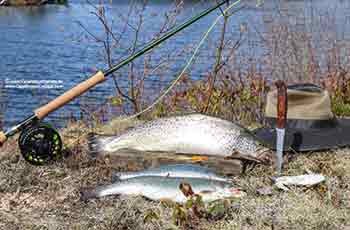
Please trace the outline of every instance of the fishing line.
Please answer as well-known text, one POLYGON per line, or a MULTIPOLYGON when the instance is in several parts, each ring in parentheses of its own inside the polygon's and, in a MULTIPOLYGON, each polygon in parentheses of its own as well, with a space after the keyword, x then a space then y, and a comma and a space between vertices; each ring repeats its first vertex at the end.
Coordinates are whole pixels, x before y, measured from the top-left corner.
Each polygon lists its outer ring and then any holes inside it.
MULTIPOLYGON (((176 85, 181 79, 185 73, 191 65, 197 54, 199 50, 202 46, 208 37, 211 32, 215 27, 219 21, 223 16, 227 14, 227 12, 239 3, 241 2, 241 0, 237 0, 237 1, 228 6, 215 20, 214 22, 206 32, 196 47, 194 52, 181 72, 175 79, 169 87, 150 105, 141 111, 137 113, 122 119, 120 120, 123 121, 133 119, 137 117, 150 110, 164 99, 164 98, 176 85)), ((229 17, 231 16, 233 15, 229 15, 229 17)))
MULTIPOLYGON (((147 107, 139 112, 137 113, 124 118, 120 119, 120 121, 125 121, 133 119, 138 117, 144 113, 149 111, 150 110, 164 99, 165 96, 170 93, 170 92, 176 85, 181 79, 184 75, 185 73, 191 65, 196 56, 199 51, 199 50, 207 39, 212 30, 213 30, 222 17, 227 14, 230 10, 241 2, 241 0, 237 0, 231 4, 224 10, 221 13, 214 21, 207 31, 206 31, 204 35, 196 47, 192 55, 181 72, 175 79, 160 96, 147 107)), ((77 142, 81 138, 87 134, 88 133, 83 133, 82 136, 68 145, 66 146, 69 146, 77 142)), ((227 16, 230 17, 234 14, 231 14, 227 16)))

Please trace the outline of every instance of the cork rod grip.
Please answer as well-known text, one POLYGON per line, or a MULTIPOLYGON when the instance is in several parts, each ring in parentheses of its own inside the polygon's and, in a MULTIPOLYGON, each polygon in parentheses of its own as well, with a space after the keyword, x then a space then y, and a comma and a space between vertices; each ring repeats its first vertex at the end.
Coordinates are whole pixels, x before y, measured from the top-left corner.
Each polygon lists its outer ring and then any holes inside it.
POLYGON ((286 125, 287 113, 287 89, 286 84, 282 81, 280 80, 275 83, 275 84, 277 88, 277 128, 283 129, 286 125))
POLYGON ((104 76, 103 72, 99 71, 95 75, 71 89, 47 104, 39 108, 34 111, 35 115, 40 119, 44 118, 45 117, 50 113, 56 110, 62 106, 68 103, 74 99, 87 91, 99 83, 105 80, 105 76, 104 76))
POLYGON ((4 132, 0 132, 0 146, 6 142, 7 138, 4 132))

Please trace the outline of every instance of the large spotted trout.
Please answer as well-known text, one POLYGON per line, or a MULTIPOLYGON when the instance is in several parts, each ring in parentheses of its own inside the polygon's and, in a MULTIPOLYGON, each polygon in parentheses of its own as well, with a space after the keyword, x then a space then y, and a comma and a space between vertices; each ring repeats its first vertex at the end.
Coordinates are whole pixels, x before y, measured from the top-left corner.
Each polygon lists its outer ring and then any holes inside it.
POLYGON ((124 149, 128 149, 135 150, 139 152, 150 152, 154 151, 179 153, 184 154, 194 154, 227 157, 231 159, 241 159, 250 160, 259 163, 270 163, 272 154, 268 148, 262 146, 248 130, 237 124, 220 118, 199 114, 192 114, 188 115, 176 116, 162 118, 147 122, 127 130, 119 136, 90 135, 89 140, 89 148, 92 153, 96 155, 112 154, 124 149))

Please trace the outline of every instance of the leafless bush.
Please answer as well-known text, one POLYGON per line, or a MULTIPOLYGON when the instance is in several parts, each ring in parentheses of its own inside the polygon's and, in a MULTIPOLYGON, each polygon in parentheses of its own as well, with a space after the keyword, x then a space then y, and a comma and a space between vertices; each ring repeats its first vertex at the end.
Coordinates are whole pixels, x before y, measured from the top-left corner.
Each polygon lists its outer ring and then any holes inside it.
POLYGON ((204 112, 221 116, 236 120, 240 120, 249 124, 253 121, 263 122, 265 96, 270 87, 272 82, 278 79, 284 80, 288 83, 299 83, 308 82, 318 84, 329 90, 332 96, 333 111, 339 115, 350 114, 350 108, 349 101, 350 89, 349 58, 345 57, 349 51, 350 43, 337 38, 337 27, 335 17, 337 9, 328 9, 325 14, 313 9, 314 16, 306 19, 308 16, 299 11, 295 13, 292 9, 285 8, 281 2, 276 2, 274 11, 266 13, 268 17, 263 16, 263 27, 258 27, 248 20, 241 25, 241 36, 238 40, 225 33, 225 21, 223 25, 221 37, 216 48, 216 62, 211 72, 203 79, 198 81, 189 77, 182 82, 182 87, 178 87, 176 92, 172 94, 159 110, 165 113, 169 111, 190 111, 204 112), (221 61, 225 57, 220 55, 223 49, 228 54, 228 62, 221 61), (254 50, 267 50, 263 55, 258 55, 254 50), (237 44, 222 48, 223 41, 232 44, 237 44))
MULTIPOLYGON (((236 120, 245 120, 248 124, 254 121, 262 122, 263 116, 264 98, 273 80, 282 79, 288 83, 307 82, 319 84, 330 90, 339 114, 346 114, 349 109, 344 109, 343 105, 346 104, 346 98, 350 91, 348 83, 349 58, 343 58, 345 53, 350 51, 350 44, 344 40, 337 39, 337 33, 335 16, 337 9, 330 9, 325 13, 318 12, 311 3, 313 17, 304 14, 285 7, 283 2, 274 2, 273 11, 266 13, 262 16, 263 26, 257 26, 248 19, 240 25, 239 36, 228 33, 227 29, 230 24, 230 18, 226 14, 220 28, 220 33, 214 36, 214 41, 208 44, 208 52, 213 52, 212 59, 203 61, 210 66, 207 73, 202 74, 202 78, 193 77, 189 71, 183 80, 167 98, 164 103, 157 106, 152 115, 157 116, 180 111, 194 111, 216 115, 236 120), (266 50, 265 54, 258 54, 257 50, 266 50)), ((123 90, 119 83, 123 78, 119 72, 113 76, 117 95, 110 97, 107 102, 120 109, 120 113, 127 113, 131 110, 125 109, 127 104, 132 104, 132 112, 138 112, 151 101, 149 99, 161 93, 161 86, 152 92, 144 82, 155 72, 165 76, 174 57, 173 52, 163 54, 150 52, 143 57, 143 67, 136 68, 135 63, 131 63, 128 67, 128 88, 123 90), (160 62, 154 64, 154 58, 163 55, 160 62)), ((109 67, 122 58, 113 51, 123 49, 129 54, 133 54, 140 46, 140 37, 144 31, 145 9, 147 1, 137 5, 133 1, 130 5, 129 12, 124 15, 120 15, 120 23, 124 23, 124 30, 117 34, 112 31, 113 26, 103 5, 94 6, 94 14, 101 23, 105 36, 99 37, 91 34, 95 41, 103 44, 105 59, 109 67), (129 47, 122 47, 120 41, 123 37, 123 33, 130 27, 134 35, 129 47), (135 20, 131 22, 130 17, 136 13, 137 17, 133 16, 135 20)), ((153 36, 156 38, 176 24, 176 18, 181 9, 182 5, 178 4, 167 14, 158 32, 153 36)), ((193 47, 187 46, 175 55, 182 58, 184 53, 190 53, 193 47)), ((83 28, 89 33, 88 28, 83 28)))
MULTIPOLYGON (((140 49, 144 44, 142 40, 143 33, 148 29, 144 27, 145 15, 145 11, 148 1, 144 1, 141 3, 137 1, 130 1, 128 12, 118 15, 118 23, 123 27, 122 31, 116 32, 113 30, 114 26, 114 21, 106 14, 106 6, 101 2, 97 6, 90 3, 94 10, 92 13, 100 23, 103 33, 99 36, 91 32, 90 29, 81 22, 78 22, 85 32, 96 42, 103 45, 103 56, 106 63, 109 68, 125 58, 126 55, 132 55, 140 49), (121 41, 127 38, 130 42, 127 48, 121 41), (125 38, 126 31, 132 32, 132 37, 125 38)), ((108 103, 116 107, 120 108, 120 112, 127 113, 124 105, 131 104, 133 113, 139 112, 143 106, 143 100, 145 88, 145 82, 151 74, 165 72, 168 68, 175 56, 181 55, 183 50, 178 53, 172 52, 162 56, 157 63, 154 64, 153 57, 153 50, 143 56, 143 69, 135 67, 135 62, 131 62, 127 67, 127 87, 126 89, 121 86, 121 82, 125 82, 125 79, 120 72, 114 73, 112 75, 116 91, 114 96, 109 98, 108 103)), ((177 4, 169 11, 164 16, 164 20, 160 24, 159 30, 154 34, 153 38, 155 39, 162 35, 175 25, 176 21, 176 16, 180 13, 183 1, 177 4)))

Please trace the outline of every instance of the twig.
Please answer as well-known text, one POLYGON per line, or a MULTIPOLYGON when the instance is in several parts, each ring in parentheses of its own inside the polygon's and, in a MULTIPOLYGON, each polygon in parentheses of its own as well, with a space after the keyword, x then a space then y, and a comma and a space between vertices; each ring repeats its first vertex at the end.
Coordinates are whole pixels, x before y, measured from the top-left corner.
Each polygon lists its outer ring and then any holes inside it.
POLYGON ((88 30, 80 21, 76 21, 77 24, 78 22, 79 26, 81 26, 83 30, 89 34, 90 36, 94 38, 96 42, 103 42, 102 39, 99 38, 88 30))
MULTIPOLYGON (((209 94, 206 101, 205 105, 203 109, 203 112, 207 112, 209 107, 214 88, 216 82, 217 76, 219 72, 224 65, 222 65, 222 54, 224 49, 225 43, 225 37, 228 21, 229 18, 235 13, 244 8, 242 7, 240 8, 229 15, 227 14, 229 10, 222 11, 222 14, 221 14, 224 18, 224 22, 223 27, 221 31, 220 43, 218 49, 217 47, 216 61, 212 75, 213 77, 212 81, 209 84, 208 88, 209 94)), ((241 38, 241 37, 240 38, 237 42, 238 45, 241 38)))

